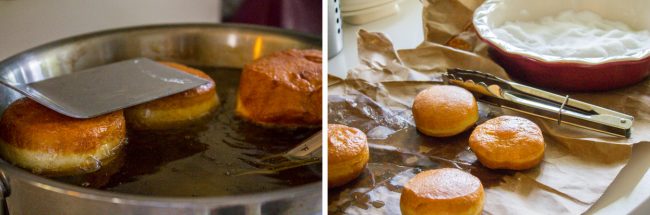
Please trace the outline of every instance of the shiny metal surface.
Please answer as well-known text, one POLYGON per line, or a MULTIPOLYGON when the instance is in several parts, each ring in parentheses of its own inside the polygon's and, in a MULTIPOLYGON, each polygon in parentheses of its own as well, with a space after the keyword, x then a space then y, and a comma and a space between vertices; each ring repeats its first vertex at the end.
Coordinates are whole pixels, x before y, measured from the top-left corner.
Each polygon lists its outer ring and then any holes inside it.
POLYGON ((320 131, 315 134, 294 148, 285 153, 283 156, 291 160, 317 159, 320 160, 322 157, 322 131, 320 131))
POLYGON ((444 76, 447 82, 484 95, 479 100, 498 106, 531 115, 556 121, 559 125, 563 123, 582 128, 611 135, 630 138, 631 133, 631 128, 635 117, 581 101, 570 99, 568 95, 564 96, 559 95, 517 83, 504 80, 490 74, 474 71, 455 69, 449 69, 446 75, 444 76))
MULTIPOLYGON (((112 30, 84 35, 53 42, 24 52, 0 62, 0 79, 15 84, 29 83, 105 64, 138 57, 145 57, 157 60, 167 60, 198 66, 241 68, 244 64, 266 54, 290 48, 315 48, 320 49, 321 43, 320 39, 276 29, 241 25, 186 24, 188 25, 172 25, 150 26, 112 30)), ((0 174, 6 176, 6 187, 11 191, 6 199, 10 213, 15 214, 319 214, 321 209, 321 182, 288 189, 258 194, 211 198, 176 198, 141 196, 108 192, 83 188, 58 182, 37 176, 0 160, 0 174)), ((0 112, 17 99, 22 98, 21 94, 3 85, 0 89, 0 112)))
POLYGON ((336 0, 328 0, 328 31, 328 52, 329 58, 333 58, 341 52, 343 48, 343 44, 342 23, 341 14, 339 6, 339 2, 336 0))
MULTIPOLYGON (((206 80, 161 64, 146 58, 136 58, 93 68, 41 81, 16 85, 6 84, 6 86, 18 91, 35 101, 61 114, 76 118, 91 118, 181 92, 210 83, 206 80)), ((0 84, 4 83, 0 78, 0 84)))

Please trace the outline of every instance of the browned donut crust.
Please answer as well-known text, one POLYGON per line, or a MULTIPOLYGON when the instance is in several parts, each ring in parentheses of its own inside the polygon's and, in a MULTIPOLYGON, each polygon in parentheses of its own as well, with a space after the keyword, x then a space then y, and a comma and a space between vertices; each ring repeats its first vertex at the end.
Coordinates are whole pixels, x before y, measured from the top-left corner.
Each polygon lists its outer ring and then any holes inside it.
POLYGON ((531 121, 521 117, 511 116, 501 116, 496 118, 491 119, 476 127, 470 136, 469 143, 470 147, 482 164, 487 167, 493 169, 501 169, 522 170, 531 168, 537 166, 543 158, 545 147, 544 139, 541 130, 536 124, 531 121))
POLYGON ((403 189, 400 201, 400 207, 403 215, 428 215, 447 214, 470 215, 477 215, 482 212, 484 201, 484 189, 479 179, 472 175, 463 171, 452 168, 443 168, 439 169, 425 171, 418 174, 407 182, 403 189))
POLYGON ((193 89, 155 100, 126 109, 125 114, 130 127, 140 130, 147 129, 165 129, 180 126, 208 115, 219 103, 219 99, 216 93, 215 81, 209 76, 201 71, 184 65, 171 62, 158 62, 168 66, 197 76, 201 78, 209 80, 209 83, 200 86, 193 89))
POLYGON ((261 58, 245 66, 242 73, 239 87, 236 112, 239 116, 261 125, 289 127, 313 127, 321 125, 322 101, 322 55, 320 50, 298 50, 292 49, 275 53, 261 58))
POLYGON ((85 171, 93 171, 92 162, 88 163, 83 159, 91 159, 99 161, 109 158, 120 148, 125 139, 126 132, 125 119, 121 110, 93 118, 87 119, 76 119, 58 113, 30 99, 24 98, 16 101, 7 108, 0 119, 0 152, 4 158, 17 165, 38 172, 55 175, 81 169, 85 171))
POLYGON ((415 123, 418 130, 428 136, 441 137, 453 136, 462 132, 473 126, 478 119, 478 106, 476 100, 470 92, 463 88, 451 85, 435 85, 422 91, 416 95, 413 105, 412 110, 415 123))
POLYGON ((341 186, 351 181, 359 176, 365 168, 369 159, 369 149, 366 135, 361 130, 343 125, 335 124, 328 124, 328 186, 331 187, 341 186))

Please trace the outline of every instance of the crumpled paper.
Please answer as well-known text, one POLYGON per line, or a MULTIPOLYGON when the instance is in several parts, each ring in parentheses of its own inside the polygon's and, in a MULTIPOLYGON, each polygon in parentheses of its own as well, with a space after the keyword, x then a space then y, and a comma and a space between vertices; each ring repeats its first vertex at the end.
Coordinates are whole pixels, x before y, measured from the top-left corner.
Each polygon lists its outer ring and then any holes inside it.
POLYGON ((474 10, 480 1, 463 0, 440 1, 426 0, 423 15, 426 41, 414 49, 396 50, 384 34, 360 31, 358 37, 360 65, 349 71, 346 79, 329 76, 329 122, 344 124, 358 128, 367 133, 371 149, 370 163, 362 176, 346 186, 329 190, 329 214, 399 214, 399 198, 403 184, 420 171, 444 167, 458 168, 469 172, 480 178, 485 187, 486 196, 484 214, 580 214, 589 209, 602 195, 628 161, 633 145, 643 142, 650 142, 650 94, 650 80, 630 87, 606 92, 571 94, 573 98, 629 114, 636 118, 631 138, 618 138, 568 126, 479 103, 480 118, 478 124, 500 115, 518 115, 532 120, 542 128, 547 146, 544 160, 538 167, 524 171, 491 170, 482 166, 468 147, 468 138, 471 130, 450 138, 432 138, 419 133, 415 128, 410 108, 414 97, 420 91, 435 84, 442 84, 441 74, 448 68, 462 68, 490 73, 505 79, 510 79, 503 69, 486 57, 482 42, 471 37, 472 28, 462 28, 468 19, 443 19, 442 13, 452 13, 463 9, 474 10), (462 34, 466 35, 453 44, 449 43, 462 34), (438 7, 453 8, 449 12, 438 7), (470 44, 455 48, 459 44, 470 44))

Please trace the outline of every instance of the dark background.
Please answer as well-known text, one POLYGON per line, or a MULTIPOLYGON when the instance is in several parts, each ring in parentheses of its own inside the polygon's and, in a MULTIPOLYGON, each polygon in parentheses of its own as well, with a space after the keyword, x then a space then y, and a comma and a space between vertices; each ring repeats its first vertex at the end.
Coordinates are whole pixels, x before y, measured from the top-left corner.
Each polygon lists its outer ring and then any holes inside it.
POLYGON ((223 0, 222 4, 223 22, 253 24, 284 28, 314 35, 320 37, 322 29, 322 1, 318 0, 223 0))

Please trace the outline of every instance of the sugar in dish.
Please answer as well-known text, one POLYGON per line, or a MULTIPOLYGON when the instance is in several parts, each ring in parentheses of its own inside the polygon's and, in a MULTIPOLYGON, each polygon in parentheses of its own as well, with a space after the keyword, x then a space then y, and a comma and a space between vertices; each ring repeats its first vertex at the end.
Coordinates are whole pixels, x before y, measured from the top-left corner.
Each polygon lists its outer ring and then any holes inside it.
MULTIPOLYGON (((610 90, 632 85, 644 80, 650 73, 650 43, 648 34, 644 31, 650 31, 650 13, 647 13, 647 2, 634 0, 624 1, 606 1, 578 0, 573 1, 557 0, 540 1, 530 0, 487 0, 474 11, 472 22, 479 38, 487 44, 490 58, 506 70, 511 77, 523 80, 538 87, 556 90, 581 92, 610 90), (506 38, 504 32, 496 33, 497 28, 502 30, 509 24, 520 25, 519 33, 526 33, 521 37, 506 38), (565 41, 555 50, 567 55, 543 53, 553 49, 554 44, 559 41, 565 41), (544 26, 545 15, 554 25, 544 26), (577 34, 571 41, 568 33, 577 34), (622 54, 614 53, 617 45, 622 54), (576 18, 581 13, 585 20, 576 18), (605 34, 617 40, 606 39, 605 34), (600 53, 592 50, 608 50, 600 53), (546 33, 539 36, 534 32, 546 33)), ((508 35, 513 33, 507 30, 508 35)))
POLYGON ((647 30, 637 31, 620 22, 608 20, 595 13, 588 11, 581 11, 567 10, 556 15, 543 17, 535 21, 509 21, 494 29, 494 34, 500 39, 518 48, 539 54, 567 58, 605 58, 615 56, 631 56, 644 50, 650 49, 650 34, 647 30))

